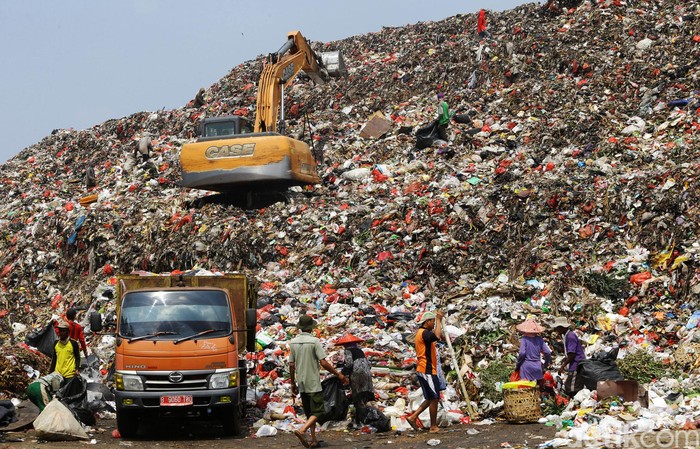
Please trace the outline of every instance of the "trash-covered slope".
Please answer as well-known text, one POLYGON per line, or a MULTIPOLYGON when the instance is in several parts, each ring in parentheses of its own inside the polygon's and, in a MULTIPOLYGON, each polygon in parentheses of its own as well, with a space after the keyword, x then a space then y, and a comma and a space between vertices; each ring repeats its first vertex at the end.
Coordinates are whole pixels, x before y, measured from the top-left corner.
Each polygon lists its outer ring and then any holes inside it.
MULTIPOLYGON (((208 104, 202 107, 137 113, 83 130, 58 130, 1 166, 0 337, 8 344, 72 304, 88 308, 108 286, 112 275, 134 271, 167 272, 174 270, 246 271, 259 281, 264 329, 278 340, 305 310, 320 314, 328 334, 352 327, 386 350, 407 348, 395 335, 411 326, 401 320, 387 320, 388 315, 411 317, 432 306, 450 308, 448 323, 466 334, 461 340, 475 362, 511 352, 510 325, 528 314, 570 316, 592 333, 611 333, 610 319, 621 336, 642 335, 634 340, 671 353, 679 339, 697 338, 683 326, 698 305, 698 167, 697 61, 700 50, 698 1, 604 1, 556 14, 531 4, 501 13, 488 12, 488 38, 476 36, 474 14, 394 28, 316 46, 320 50, 342 50, 349 74, 320 87, 301 77, 286 93, 291 132, 301 134, 312 126, 316 146, 323 151, 323 185, 287 194, 286 201, 261 200, 257 207, 245 211, 239 198, 225 199, 179 188, 178 152, 202 117, 232 113, 254 115, 256 80, 263 60, 245 61, 207 90, 208 104), (451 142, 417 151, 413 132, 436 117, 436 91, 445 91, 449 106, 471 116, 471 124, 450 124, 451 142), (379 137, 360 137, 362 128, 378 110, 392 123, 389 131, 379 137), (134 158, 134 144, 147 131, 154 137, 154 156, 145 164, 134 158), (88 190, 83 180, 87 166, 95 169, 97 186, 88 190)), ((395 350, 396 360, 382 362, 399 366, 405 356, 395 350)))

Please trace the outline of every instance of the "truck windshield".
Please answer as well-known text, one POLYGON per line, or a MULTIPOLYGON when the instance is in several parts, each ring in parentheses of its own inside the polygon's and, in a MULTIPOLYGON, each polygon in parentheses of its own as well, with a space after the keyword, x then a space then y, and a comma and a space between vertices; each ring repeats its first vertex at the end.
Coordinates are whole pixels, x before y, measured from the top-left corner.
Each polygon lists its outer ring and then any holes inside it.
POLYGON ((127 293, 122 302, 119 323, 119 335, 128 339, 135 339, 176 340, 188 336, 213 329, 215 332, 205 332, 206 338, 220 337, 232 333, 230 309, 226 295, 220 291, 156 291, 127 293))

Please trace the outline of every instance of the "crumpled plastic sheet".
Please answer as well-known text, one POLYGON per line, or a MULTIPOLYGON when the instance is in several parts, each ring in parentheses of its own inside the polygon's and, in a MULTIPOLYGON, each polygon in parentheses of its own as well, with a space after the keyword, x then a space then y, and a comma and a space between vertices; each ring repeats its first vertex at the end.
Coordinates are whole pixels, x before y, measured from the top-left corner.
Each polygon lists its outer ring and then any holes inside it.
MULTIPOLYGON (((531 3, 505 12, 489 12, 489 38, 480 38, 474 34, 475 13, 394 28, 314 46, 343 51, 349 76, 318 86, 299 78, 285 94, 306 108, 317 148, 323 151, 320 186, 290 189, 282 201, 262 203, 249 210, 236 194, 226 198, 179 187, 179 148, 192 137, 200 118, 233 113, 254 117, 255 85, 264 57, 240 64, 206 90, 204 107, 134 113, 81 130, 59 128, 0 167, 0 284, 0 333, 6 346, 72 305, 109 314, 114 312, 113 284, 115 273, 198 270, 201 274, 241 270, 259 282, 260 323, 270 343, 249 361, 256 371, 253 381, 256 393, 266 392, 289 405, 285 348, 300 314, 314 313, 320 322, 319 333, 332 361, 340 355, 331 341, 348 328, 363 338, 378 381, 380 404, 390 408, 416 388, 409 383, 413 350, 404 337, 417 329, 414 318, 427 309, 444 308, 458 354, 471 360, 472 376, 495 360, 512 361, 518 347, 514 325, 532 313, 545 323, 558 314, 574 320, 590 353, 610 348, 609 336, 625 344, 625 351, 642 349, 673 363, 675 348, 700 341, 696 331, 700 280, 698 153, 697 59, 700 45, 696 30, 697 4, 678 0, 646 3, 606 0, 548 12, 531 3), (413 131, 435 119, 435 89, 444 91, 451 108, 470 114, 471 124, 449 124, 450 140, 434 147, 416 151, 413 131), (359 137, 360 130, 378 109, 394 124, 382 137, 359 137), (134 159, 133 146, 148 131, 154 146, 149 162, 134 159), (96 187, 87 187, 83 180, 88 165, 95 169, 96 187)), ((106 370, 114 340, 89 333, 88 340, 106 370)), ((290 133, 300 136, 307 127, 302 115, 288 115, 290 133)))

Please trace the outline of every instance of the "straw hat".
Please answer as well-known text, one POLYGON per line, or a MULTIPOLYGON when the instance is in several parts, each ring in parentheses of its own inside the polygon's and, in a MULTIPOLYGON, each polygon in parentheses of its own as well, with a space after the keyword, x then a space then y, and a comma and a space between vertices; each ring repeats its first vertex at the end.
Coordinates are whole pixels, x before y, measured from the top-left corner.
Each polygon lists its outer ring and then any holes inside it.
POLYGON ((527 318, 521 323, 516 326, 516 329, 521 332, 524 333, 538 334, 544 332, 545 328, 540 325, 532 318, 527 318))
POLYGON ((341 337, 337 339, 333 342, 337 345, 342 345, 365 342, 364 341, 364 340, 356 336, 349 333, 347 333, 341 337))

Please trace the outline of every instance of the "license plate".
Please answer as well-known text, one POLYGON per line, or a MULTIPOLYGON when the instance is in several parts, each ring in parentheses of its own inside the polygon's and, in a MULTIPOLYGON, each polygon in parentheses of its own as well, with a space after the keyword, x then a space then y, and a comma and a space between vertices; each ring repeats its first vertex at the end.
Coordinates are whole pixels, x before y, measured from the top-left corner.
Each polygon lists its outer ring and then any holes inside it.
POLYGON ((193 397, 190 395, 177 395, 173 396, 161 396, 160 401, 160 406, 187 406, 193 404, 193 397))

